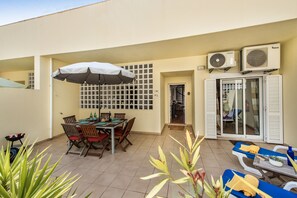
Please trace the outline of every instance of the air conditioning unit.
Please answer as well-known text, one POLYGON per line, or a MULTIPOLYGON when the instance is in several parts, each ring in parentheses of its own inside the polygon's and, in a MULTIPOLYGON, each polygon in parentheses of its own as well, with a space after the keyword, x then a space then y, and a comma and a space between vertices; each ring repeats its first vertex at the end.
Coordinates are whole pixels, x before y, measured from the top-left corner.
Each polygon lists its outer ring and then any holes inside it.
POLYGON ((219 69, 224 68, 233 67, 237 66, 237 62, 235 54, 235 51, 227 51, 223 52, 219 52, 209 53, 208 56, 208 69, 219 69))
POLYGON ((280 43, 275 43, 277 44, 272 44, 256 46, 246 47, 242 49, 242 64, 241 71, 245 72, 248 71, 261 71, 279 69, 280 67, 280 43))

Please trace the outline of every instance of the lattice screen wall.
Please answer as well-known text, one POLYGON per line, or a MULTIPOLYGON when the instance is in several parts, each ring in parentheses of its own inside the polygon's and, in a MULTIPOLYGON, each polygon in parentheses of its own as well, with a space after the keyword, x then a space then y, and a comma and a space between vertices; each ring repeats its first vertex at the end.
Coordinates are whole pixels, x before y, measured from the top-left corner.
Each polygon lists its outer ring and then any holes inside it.
POLYGON ((34 72, 30 72, 29 74, 28 72, 28 88, 30 89, 34 89, 34 72))
MULTIPOLYGON (((136 75, 136 80, 132 83, 128 84, 112 85, 101 85, 101 109, 128 109, 153 110, 153 64, 141 64, 139 65, 135 65, 123 66, 122 68, 126 69, 132 72, 136 75)), ((80 86, 80 108, 98 108, 99 89, 98 85, 92 85, 84 84, 80 86)))

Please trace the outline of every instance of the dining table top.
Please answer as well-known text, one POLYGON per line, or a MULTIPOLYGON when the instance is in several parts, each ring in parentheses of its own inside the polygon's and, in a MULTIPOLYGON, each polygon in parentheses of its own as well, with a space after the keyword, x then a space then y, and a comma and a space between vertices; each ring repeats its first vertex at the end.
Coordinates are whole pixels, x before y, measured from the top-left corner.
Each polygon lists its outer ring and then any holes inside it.
POLYGON ((89 119, 82 119, 77 122, 78 125, 86 125, 88 124, 97 126, 95 127, 98 128, 113 128, 126 121, 127 121, 127 119, 123 119, 113 118, 112 117, 110 121, 102 121, 91 119, 87 118, 89 119))

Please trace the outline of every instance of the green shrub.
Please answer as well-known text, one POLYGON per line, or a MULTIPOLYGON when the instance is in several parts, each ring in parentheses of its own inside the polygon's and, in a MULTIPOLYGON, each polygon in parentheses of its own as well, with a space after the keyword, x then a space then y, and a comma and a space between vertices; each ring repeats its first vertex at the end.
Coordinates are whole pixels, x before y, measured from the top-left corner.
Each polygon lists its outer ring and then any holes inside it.
POLYGON ((60 160, 55 163, 50 164, 51 156, 47 157, 47 154, 45 154, 46 149, 40 152, 33 155, 33 146, 28 147, 26 146, 22 146, 19 151, 17 155, 12 163, 10 163, 10 146, 7 146, 6 153, 2 146, 0 153, 0 197, 9 198, 55 198, 65 196, 73 197, 75 195, 68 195, 72 186, 79 178, 76 176, 70 177, 70 173, 65 173, 57 177, 53 177, 52 175, 60 160))
POLYGON ((163 177, 163 180, 153 188, 147 196, 147 198, 154 197, 162 188, 167 182, 171 182, 179 187, 181 191, 179 192, 180 196, 187 198, 198 198, 203 197, 204 192, 208 197, 221 198, 228 197, 231 191, 226 192, 223 186, 222 178, 216 181, 212 177, 212 184, 210 185, 205 179, 205 171, 201 168, 197 168, 196 165, 200 157, 200 144, 203 140, 202 138, 199 142, 198 137, 193 142, 188 131, 186 133, 187 146, 185 146, 171 136, 170 137, 177 142, 180 146, 179 150, 180 152, 180 158, 171 152, 171 155, 174 159, 181 167, 180 171, 184 174, 184 177, 177 179, 173 178, 168 167, 166 157, 163 151, 159 145, 158 149, 159 153, 159 159, 155 159, 154 157, 150 156, 150 162, 159 172, 140 179, 146 180, 159 177, 163 177), (181 185, 185 183, 189 183, 192 189, 186 189, 181 185))

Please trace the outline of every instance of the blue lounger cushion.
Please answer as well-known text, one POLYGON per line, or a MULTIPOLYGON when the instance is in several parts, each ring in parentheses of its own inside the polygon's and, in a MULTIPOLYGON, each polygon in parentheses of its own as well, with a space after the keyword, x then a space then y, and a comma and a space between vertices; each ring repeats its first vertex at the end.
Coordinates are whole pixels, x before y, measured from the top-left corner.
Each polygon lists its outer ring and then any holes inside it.
MULTIPOLYGON (((262 155, 275 156, 283 157, 286 158, 286 154, 281 153, 266 149, 262 148, 261 147, 258 153, 262 155)), ((255 155, 256 154, 254 154, 240 150, 240 148, 242 144, 245 145, 249 145, 241 142, 237 142, 234 146, 232 150, 237 152, 245 154, 248 158, 253 159, 254 159, 255 155)), ((297 156, 295 156, 295 160, 297 160, 297 156)))
MULTIPOLYGON (((261 180, 259 180, 259 184, 258 189, 259 189, 274 198, 275 197, 295 198, 297 197, 297 194, 294 193, 283 189, 274 185, 268 183, 261 180)), ((226 183, 232 179, 234 175, 231 169, 226 169, 223 174, 222 176, 224 187, 226 184, 226 183)), ((237 197, 242 198, 249 198, 242 193, 244 192, 240 192, 233 190, 232 190, 231 194, 237 197)), ((235 173, 242 177, 243 177, 246 175, 239 172, 233 170, 235 173)), ((258 194, 254 197, 256 198, 260 198, 260 196, 258 194)), ((226 191, 229 190, 230 190, 230 188, 226 186, 226 191)))

